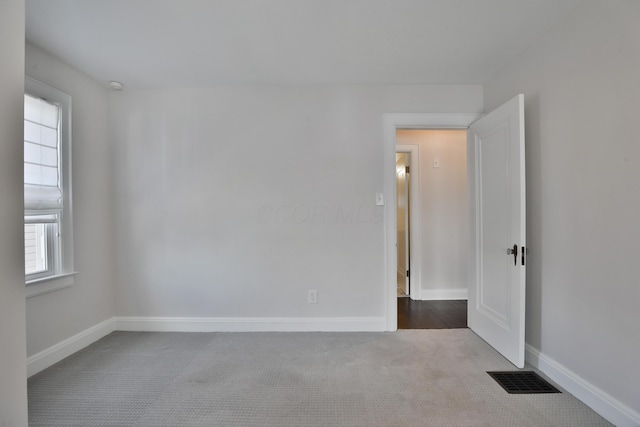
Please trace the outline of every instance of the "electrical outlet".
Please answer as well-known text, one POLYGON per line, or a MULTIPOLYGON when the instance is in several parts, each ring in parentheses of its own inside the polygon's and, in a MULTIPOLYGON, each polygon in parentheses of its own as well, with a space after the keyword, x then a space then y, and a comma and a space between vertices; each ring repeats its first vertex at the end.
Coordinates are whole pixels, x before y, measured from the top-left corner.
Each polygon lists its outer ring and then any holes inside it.
POLYGON ((311 304, 317 304, 317 290, 309 290, 308 293, 308 303, 311 304))

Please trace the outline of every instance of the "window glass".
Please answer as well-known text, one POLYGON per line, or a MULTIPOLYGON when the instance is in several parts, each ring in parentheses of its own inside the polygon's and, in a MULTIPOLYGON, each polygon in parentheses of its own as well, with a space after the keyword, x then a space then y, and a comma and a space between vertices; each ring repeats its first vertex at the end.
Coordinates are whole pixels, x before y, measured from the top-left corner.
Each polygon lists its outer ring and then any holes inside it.
POLYGON ((27 77, 26 80, 24 102, 24 188, 25 218, 24 231, 25 275, 27 284, 35 284, 73 274, 72 228, 71 205, 71 167, 70 160, 71 140, 70 136, 71 98, 66 94, 27 77))

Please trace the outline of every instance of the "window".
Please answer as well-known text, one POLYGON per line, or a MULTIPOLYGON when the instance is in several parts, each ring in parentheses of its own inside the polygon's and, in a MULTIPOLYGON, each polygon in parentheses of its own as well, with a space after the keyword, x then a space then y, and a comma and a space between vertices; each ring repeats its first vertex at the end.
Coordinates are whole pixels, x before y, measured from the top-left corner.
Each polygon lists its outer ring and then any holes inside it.
POLYGON ((27 77, 25 81, 24 114, 24 199, 25 207, 24 218, 25 274, 28 296, 50 291, 73 284, 73 265, 71 206, 71 164, 70 160, 71 138, 71 98, 66 94, 27 77))

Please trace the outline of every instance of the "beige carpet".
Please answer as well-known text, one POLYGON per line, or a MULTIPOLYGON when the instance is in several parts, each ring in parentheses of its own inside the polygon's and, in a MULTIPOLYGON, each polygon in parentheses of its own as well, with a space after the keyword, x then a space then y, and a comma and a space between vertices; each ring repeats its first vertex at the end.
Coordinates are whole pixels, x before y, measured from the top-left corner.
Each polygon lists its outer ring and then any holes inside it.
POLYGON ((609 426, 607 422, 569 394, 509 395, 487 374, 487 370, 512 370, 513 366, 468 329, 451 330, 407 330, 391 333, 114 333, 29 380, 30 426, 424 426, 555 426, 570 427, 609 426))

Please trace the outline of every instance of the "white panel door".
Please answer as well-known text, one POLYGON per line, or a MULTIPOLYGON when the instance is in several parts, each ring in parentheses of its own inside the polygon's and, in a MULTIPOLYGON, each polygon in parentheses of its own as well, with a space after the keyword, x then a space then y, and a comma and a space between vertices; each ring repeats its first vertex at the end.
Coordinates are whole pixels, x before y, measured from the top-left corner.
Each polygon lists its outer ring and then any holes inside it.
POLYGON ((398 159, 396 163, 397 175, 396 197, 397 207, 398 241, 397 239, 398 257, 397 265, 398 269, 398 281, 399 295, 410 296, 410 239, 409 197, 409 175, 410 153, 402 152, 397 152, 398 159))
POLYGON ((468 297, 468 324, 471 329, 520 369, 524 366, 525 324, 525 224, 525 163, 524 140, 524 95, 518 96, 485 116, 471 125, 468 131, 468 167, 471 225, 471 240, 468 297))

